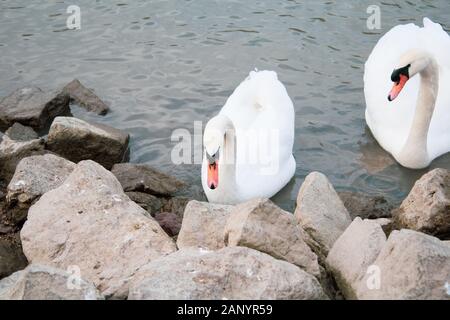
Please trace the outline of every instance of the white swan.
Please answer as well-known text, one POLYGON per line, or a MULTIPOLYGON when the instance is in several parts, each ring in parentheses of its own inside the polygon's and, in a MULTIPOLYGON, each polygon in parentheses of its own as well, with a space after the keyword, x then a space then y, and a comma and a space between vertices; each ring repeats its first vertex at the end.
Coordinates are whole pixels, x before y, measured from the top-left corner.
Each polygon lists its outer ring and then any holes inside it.
POLYGON ((207 124, 205 128, 203 141, 205 149, 202 166, 202 185, 209 202, 225 204, 235 204, 259 197, 269 198, 273 196, 289 182, 295 173, 296 163, 292 153, 294 138, 294 125, 295 117, 293 105, 283 84, 279 81, 275 72, 271 71, 252 71, 249 75, 235 90, 217 116, 213 117, 207 124))
POLYGON ((440 25, 424 17, 422 29, 414 24, 400 25, 393 28, 380 39, 372 52, 365 65, 364 84, 364 90, 366 102, 366 122, 377 141, 387 151, 402 165, 409 168, 416 169, 427 167, 432 160, 450 151, 450 38, 440 25), (392 84, 391 80, 395 83, 391 90, 392 84))

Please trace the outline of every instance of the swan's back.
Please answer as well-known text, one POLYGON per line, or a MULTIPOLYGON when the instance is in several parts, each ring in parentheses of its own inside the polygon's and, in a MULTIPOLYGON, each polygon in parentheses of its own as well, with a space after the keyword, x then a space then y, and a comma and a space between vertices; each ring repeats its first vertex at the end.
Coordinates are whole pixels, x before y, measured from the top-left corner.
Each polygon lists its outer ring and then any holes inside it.
POLYGON ((250 198, 257 196, 271 197, 289 182, 295 172, 295 161, 292 155, 294 139, 295 112, 292 102, 283 84, 279 81, 276 73, 272 71, 252 71, 246 79, 239 85, 228 99, 220 113, 228 116, 235 126, 237 137, 237 183, 242 189, 241 191, 245 197, 250 198), (277 144, 278 150, 272 149, 268 151, 266 141, 270 147, 271 135, 275 131, 277 135, 277 144), (256 157, 262 161, 249 163, 249 159, 258 152, 262 152, 263 157, 256 157), (255 140, 255 134, 260 135, 255 140), (271 169, 277 167, 276 171, 271 169), (267 138, 263 134, 268 134, 267 138))
POLYGON ((387 101, 387 96, 392 86, 390 76, 399 60, 401 55, 411 49, 420 49, 425 50, 432 54, 438 63, 440 76, 438 96, 428 135, 428 151, 432 159, 450 150, 450 131, 448 127, 450 120, 450 93, 447 89, 450 85, 450 38, 440 25, 424 17, 424 27, 421 28, 413 24, 400 25, 393 28, 380 39, 370 55, 365 65, 364 84, 364 90, 366 102, 366 121, 375 137, 384 149, 393 154, 400 152, 405 143, 411 128, 419 90, 420 75, 413 78, 407 84, 398 98, 392 102, 387 101))

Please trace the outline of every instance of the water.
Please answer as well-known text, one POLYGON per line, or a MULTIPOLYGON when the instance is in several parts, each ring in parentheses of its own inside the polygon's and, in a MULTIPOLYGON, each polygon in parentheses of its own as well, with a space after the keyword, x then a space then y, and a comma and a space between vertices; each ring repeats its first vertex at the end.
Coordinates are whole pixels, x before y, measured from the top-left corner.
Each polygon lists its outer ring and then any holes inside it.
MULTIPOLYGON (((66 25, 68 1, 4 1, 0 2, 0 97, 28 83, 47 89, 55 88, 77 77, 111 105, 112 112, 104 117, 89 114, 74 108, 75 116, 112 125, 131 133, 131 162, 149 164, 189 182, 192 194, 201 198, 200 165, 173 165, 170 159, 170 152, 174 145, 169 138, 175 128, 185 128, 193 132, 193 121, 206 121, 217 113, 234 88, 255 68, 275 70, 287 88, 296 108, 296 138, 294 153, 298 165, 295 178, 274 200, 284 208, 292 210, 298 190, 309 171, 317 170, 326 174, 338 190, 360 191, 372 195, 383 195, 395 202, 400 201, 409 191, 415 180, 427 170, 415 171, 401 168, 374 142, 364 122, 363 69, 364 63, 379 37, 395 25, 410 22, 422 24, 422 17, 426 16, 442 24, 447 31, 450 27, 450 5, 447 0, 399 1, 388 0, 381 2, 381 30, 367 30, 367 7, 375 1, 193 1, 75 1, 81 7, 81 31, 67 30, 66 25)), ((445 156, 433 162, 432 167, 450 168, 450 156, 445 156)))

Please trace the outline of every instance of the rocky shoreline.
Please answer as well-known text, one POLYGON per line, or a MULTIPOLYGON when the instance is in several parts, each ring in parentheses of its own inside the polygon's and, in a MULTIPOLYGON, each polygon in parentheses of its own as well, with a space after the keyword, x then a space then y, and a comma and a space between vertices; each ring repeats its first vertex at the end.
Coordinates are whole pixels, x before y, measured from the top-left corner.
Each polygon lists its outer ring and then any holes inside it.
POLYGON ((441 168, 430 171, 417 181, 410 193, 397 209, 383 199, 345 192, 337 193, 325 175, 318 172, 309 173, 299 191, 295 212, 286 212, 267 199, 257 199, 235 206, 211 204, 180 195, 180 191, 187 187, 185 183, 146 165, 127 163, 129 156, 129 134, 108 126, 70 117, 70 100, 90 111, 104 116, 110 108, 76 79, 66 86, 53 92, 45 92, 38 88, 22 88, 0 101, 0 126, 3 132, 0 148, 0 299, 450 299, 450 172, 441 168))

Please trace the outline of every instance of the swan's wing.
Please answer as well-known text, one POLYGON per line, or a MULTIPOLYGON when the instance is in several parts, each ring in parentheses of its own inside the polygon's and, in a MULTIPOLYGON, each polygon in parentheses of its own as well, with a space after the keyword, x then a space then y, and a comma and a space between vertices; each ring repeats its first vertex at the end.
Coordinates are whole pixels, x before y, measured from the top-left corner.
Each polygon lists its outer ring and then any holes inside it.
POLYGON ((421 29, 419 37, 421 42, 434 56, 439 65, 439 92, 430 126, 428 137, 428 151, 431 157, 435 158, 450 151, 450 37, 442 28, 439 24, 433 22, 427 18, 424 18, 424 28, 421 29))
POLYGON ((410 49, 416 48, 420 46, 419 37, 419 27, 413 24, 395 26, 381 38, 376 45, 365 64, 364 83, 364 90, 366 102, 366 120, 374 136, 384 149, 391 153, 398 152, 402 147, 406 141, 409 130, 411 126, 414 113, 414 109, 417 98, 419 83, 419 78, 415 77, 409 81, 398 98, 390 103, 387 98, 392 87, 392 83, 390 77, 401 55, 410 49))

